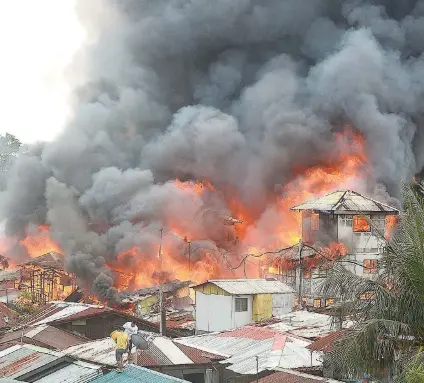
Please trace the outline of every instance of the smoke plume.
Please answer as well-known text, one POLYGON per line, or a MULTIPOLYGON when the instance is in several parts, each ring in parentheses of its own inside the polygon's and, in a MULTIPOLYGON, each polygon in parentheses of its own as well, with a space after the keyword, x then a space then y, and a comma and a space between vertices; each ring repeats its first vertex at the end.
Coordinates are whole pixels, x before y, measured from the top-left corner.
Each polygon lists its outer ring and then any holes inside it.
MULTIPOLYGON (((424 86, 424 0, 195 0, 91 0, 79 0, 77 8, 80 20, 87 32, 89 43, 80 50, 67 74, 74 88, 73 118, 63 133, 54 142, 37 145, 21 156, 8 180, 8 187, 2 198, 2 211, 8 235, 23 236, 28 224, 49 224, 52 235, 66 253, 66 267, 103 298, 114 298, 114 272, 107 266, 135 260, 117 258, 118 253, 135 246, 140 249, 146 262, 157 255, 160 229, 172 227, 176 221, 182 233, 188 232, 206 248, 220 249, 221 221, 205 219, 205 211, 232 213, 228 200, 215 193, 185 193, 172 181, 207 180, 216 188, 237 196, 265 226, 255 228, 265 235, 271 220, 278 219, 268 196, 279 196, 279 187, 294 179, 293 168, 318 165, 338 151, 333 140, 344 124, 352 124, 364 137, 368 160, 366 180, 355 188, 388 202, 399 197, 399 184, 423 170, 424 86)), ((167 236, 173 250, 183 251, 179 239, 167 236)))

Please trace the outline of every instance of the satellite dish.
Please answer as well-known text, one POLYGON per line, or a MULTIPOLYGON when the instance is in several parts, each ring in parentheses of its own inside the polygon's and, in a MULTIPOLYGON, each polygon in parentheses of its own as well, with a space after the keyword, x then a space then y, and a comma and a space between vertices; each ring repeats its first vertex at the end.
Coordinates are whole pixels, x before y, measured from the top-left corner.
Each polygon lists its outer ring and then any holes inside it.
POLYGON ((142 336, 138 334, 134 334, 131 338, 132 343, 137 349, 142 350, 147 350, 148 348, 148 343, 146 339, 142 336))

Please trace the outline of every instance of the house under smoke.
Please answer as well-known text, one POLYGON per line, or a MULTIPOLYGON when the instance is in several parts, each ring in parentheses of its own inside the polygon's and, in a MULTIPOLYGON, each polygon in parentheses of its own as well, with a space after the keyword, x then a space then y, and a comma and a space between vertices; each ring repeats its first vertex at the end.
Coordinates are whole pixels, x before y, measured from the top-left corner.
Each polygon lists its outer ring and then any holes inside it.
MULTIPOLYGON (((307 201, 291 209, 300 212, 302 217, 302 249, 301 253, 302 264, 306 264, 306 259, 320 258, 319 254, 313 249, 322 249, 337 243, 342 244, 345 250, 344 259, 353 262, 345 262, 344 266, 356 275, 371 278, 375 277, 378 273, 378 261, 386 246, 386 241, 397 220, 399 210, 353 191, 336 191, 313 200, 307 201)), ((334 302, 334 297, 323 297, 318 294, 318 288, 322 281, 328 274, 329 268, 325 266, 325 259, 320 259, 308 270, 302 269, 302 291, 303 299, 307 305, 318 307, 328 306, 334 302)), ((283 279, 299 288, 299 268, 281 271, 283 279)), ((299 249, 296 245, 288 256, 296 262, 299 257, 299 249)))

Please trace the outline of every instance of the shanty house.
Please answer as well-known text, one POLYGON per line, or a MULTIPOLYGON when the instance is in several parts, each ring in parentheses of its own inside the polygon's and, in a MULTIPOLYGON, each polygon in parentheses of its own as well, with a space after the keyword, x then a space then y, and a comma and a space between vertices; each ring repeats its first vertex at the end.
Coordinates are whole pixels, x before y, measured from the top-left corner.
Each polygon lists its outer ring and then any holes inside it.
MULTIPOLYGON (((386 247, 386 241, 397 221, 399 210, 353 191, 336 191, 313 200, 307 201, 291 209, 301 213, 302 219, 302 247, 300 252, 297 246, 291 258, 299 257, 299 252, 302 259, 319 255, 318 249, 336 243, 342 244, 345 248, 344 261, 344 266, 358 276, 372 278, 378 274, 378 260, 386 247)), ((312 271, 302 272, 302 279, 303 291, 307 304, 312 304, 317 307, 326 306, 334 302, 334 297, 321 297, 317 295, 317 287, 327 275, 329 270, 318 265, 312 271)), ((297 288, 299 285, 299 276, 295 275, 297 288)), ((292 270, 292 276, 297 273, 292 270)))
POLYGON ((293 307, 294 293, 293 289, 280 281, 263 279, 236 279, 232 280, 210 280, 194 287, 196 294, 196 332, 211 332, 229 330, 241 327, 254 322, 280 315, 292 311, 293 307))
POLYGON ((39 303, 44 304, 49 301, 62 299, 69 295, 76 287, 75 279, 72 275, 65 271, 64 266, 64 255, 54 252, 50 252, 32 259, 26 262, 21 265, 19 287, 23 291, 29 293, 34 303, 39 303))

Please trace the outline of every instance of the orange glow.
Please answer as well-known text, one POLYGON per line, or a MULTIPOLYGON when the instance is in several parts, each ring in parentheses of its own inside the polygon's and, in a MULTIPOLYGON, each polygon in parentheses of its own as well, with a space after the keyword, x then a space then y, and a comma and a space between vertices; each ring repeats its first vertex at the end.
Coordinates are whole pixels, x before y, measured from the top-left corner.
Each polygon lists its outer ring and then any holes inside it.
POLYGON ((386 240, 389 240, 391 237, 396 226, 398 222, 398 217, 394 215, 387 215, 385 221, 385 236, 386 240))
POLYGON ((353 219, 353 231, 356 232, 370 232, 371 229, 369 221, 366 217, 360 216, 354 216, 353 219))
MULTIPOLYGON (((282 187, 279 192, 269 193, 263 202, 265 208, 246 203, 235 188, 227 185, 213 185, 208 181, 182 181, 178 179, 171 182, 180 192, 187 209, 192 209, 190 218, 200 209, 198 221, 187 219, 179 211, 175 214, 167 214, 162 223, 164 227, 164 235, 162 243, 162 261, 158 258, 159 234, 148 250, 136 246, 118 253, 115 261, 108 261, 107 266, 114 271, 114 286, 120 290, 147 287, 169 279, 190 280, 197 284, 213 278, 258 277, 263 269, 268 267, 279 272, 294 267, 294 262, 280 257, 279 262, 269 262, 274 258, 272 254, 249 258, 243 263, 244 255, 249 253, 257 255, 269 251, 290 246, 297 243, 301 237, 301 215, 289 209, 307 200, 332 191, 349 188, 362 184, 366 174, 367 159, 364 139, 360 133, 348 125, 342 132, 334 133, 334 149, 317 166, 293 166, 291 177, 282 187), (210 196, 214 198, 228 211, 221 212, 240 221, 230 225, 217 221, 208 222, 208 227, 217 226, 217 238, 212 239, 207 236, 208 231, 203 228, 202 212, 211 209, 203 202, 210 196), (208 241, 216 243, 222 242, 214 250, 190 247, 192 252, 189 259, 189 242, 208 241), (227 240, 234 235, 227 231, 232 229, 236 236, 235 240, 227 240), (241 267, 235 270, 230 269, 241 262, 241 267)), ((49 234, 49 226, 39 226, 34 232, 30 232, 22 242, 31 257, 39 256, 51 251, 62 253, 60 246, 53 241, 49 234)), ((320 252, 331 262, 346 253, 342 244, 331 244, 320 252)), ((302 260, 308 268, 323 260, 322 256, 302 260)), ((313 223, 313 228, 319 228, 319 222, 315 216, 313 223)))
POLYGON ((187 182, 183 182, 178 179, 177 179, 172 183, 178 188, 184 191, 187 191, 192 192, 198 195, 204 194, 203 193, 208 190, 211 191, 215 190, 211 183, 207 181, 197 182, 193 182, 189 181, 187 182))
POLYGON ((19 242, 26 248, 28 254, 32 257, 37 257, 45 254, 50 252, 63 253, 62 249, 60 247, 56 242, 51 239, 49 231, 49 226, 45 225, 39 225, 33 232, 29 233, 25 239, 19 242))

